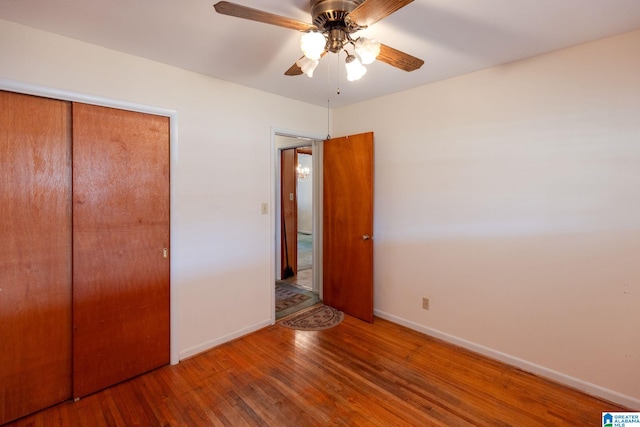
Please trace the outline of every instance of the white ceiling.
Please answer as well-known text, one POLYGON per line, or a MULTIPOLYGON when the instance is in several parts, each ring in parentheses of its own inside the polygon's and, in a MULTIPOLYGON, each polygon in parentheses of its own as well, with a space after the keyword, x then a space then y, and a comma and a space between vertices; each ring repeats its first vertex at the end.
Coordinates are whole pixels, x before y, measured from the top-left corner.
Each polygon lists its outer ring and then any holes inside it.
MULTIPOLYGON (((640 28, 640 0, 417 0, 357 35, 369 35, 387 45, 425 59, 422 69, 408 73, 379 62, 368 66, 368 73, 358 82, 346 82, 343 65, 344 58, 330 53, 323 58, 312 79, 305 76, 288 77, 283 74, 300 56, 299 33, 293 30, 218 14, 212 6, 218 0, 0 0, 0 18, 87 42, 321 106, 326 106, 328 98, 333 108, 416 87, 439 80, 640 28)), ((310 23, 309 0, 236 0, 240 4, 310 23)))

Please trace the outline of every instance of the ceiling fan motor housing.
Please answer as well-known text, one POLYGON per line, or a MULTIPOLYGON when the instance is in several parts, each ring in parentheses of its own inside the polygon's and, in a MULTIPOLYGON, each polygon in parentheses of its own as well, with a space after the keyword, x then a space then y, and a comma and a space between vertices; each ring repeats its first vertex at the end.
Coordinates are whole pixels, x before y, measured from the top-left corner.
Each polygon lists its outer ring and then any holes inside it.
POLYGON ((326 49, 334 53, 338 53, 349 40, 348 34, 356 29, 350 27, 346 21, 347 15, 366 0, 311 0, 311 13, 314 25, 320 29, 327 35, 327 44, 326 49))
POLYGON ((349 12, 353 11, 358 6, 366 0, 311 0, 311 14, 314 25, 321 29, 326 30, 330 29, 336 25, 341 25, 346 28, 345 19, 349 12))

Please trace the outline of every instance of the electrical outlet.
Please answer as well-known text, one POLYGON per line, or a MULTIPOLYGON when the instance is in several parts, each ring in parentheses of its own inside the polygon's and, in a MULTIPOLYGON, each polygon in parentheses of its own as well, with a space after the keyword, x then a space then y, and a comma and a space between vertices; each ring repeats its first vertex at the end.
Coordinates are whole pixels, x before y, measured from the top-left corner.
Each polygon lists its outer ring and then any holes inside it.
POLYGON ((429 310, 430 306, 429 304, 430 304, 429 298, 423 297, 422 305, 423 309, 428 310, 429 310))

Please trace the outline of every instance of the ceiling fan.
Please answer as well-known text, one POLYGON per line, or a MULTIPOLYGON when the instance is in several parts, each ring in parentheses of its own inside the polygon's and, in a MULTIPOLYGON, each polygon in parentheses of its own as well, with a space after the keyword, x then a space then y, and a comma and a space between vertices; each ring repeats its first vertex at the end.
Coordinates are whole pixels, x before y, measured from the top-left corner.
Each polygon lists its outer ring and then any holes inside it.
POLYGON ((418 69, 424 64, 423 60, 380 43, 377 40, 352 36, 357 32, 368 27, 412 2, 414 0, 310 0, 312 24, 306 23, 227 1, 220 1, 213 6, 218 13, 296 30, 302 32, 301 47, 304 55, 283 74, 290 76, 305 74, 311 77, 321 57, 330 52, 335 53, 346 52, 347 79, 356 80, 366 73, 366 64, 372 63, 376 59, 405 71, 413 71, 418 69), (355 55, 345 50, 350 44, 353 48, 355 55))

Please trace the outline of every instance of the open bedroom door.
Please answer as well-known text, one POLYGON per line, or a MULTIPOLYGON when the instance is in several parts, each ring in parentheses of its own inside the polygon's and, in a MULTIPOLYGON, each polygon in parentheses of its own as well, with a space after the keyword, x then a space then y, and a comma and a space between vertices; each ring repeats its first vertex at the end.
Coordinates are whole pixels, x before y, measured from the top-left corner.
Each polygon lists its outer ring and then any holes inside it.
POLYGON ((323 299, 324 303, 357 318, 369 322, 373 322, 373 163, 374 156, 373 145, 373 132, 325 140, 323 146, 323 299))

